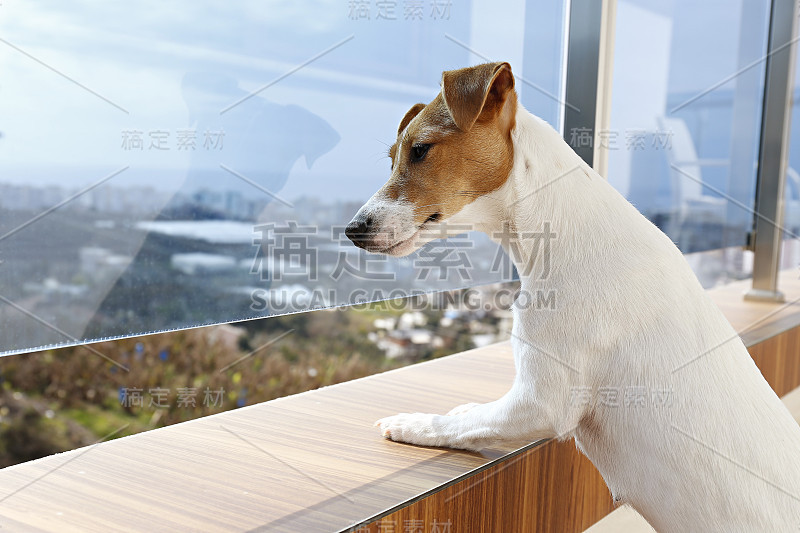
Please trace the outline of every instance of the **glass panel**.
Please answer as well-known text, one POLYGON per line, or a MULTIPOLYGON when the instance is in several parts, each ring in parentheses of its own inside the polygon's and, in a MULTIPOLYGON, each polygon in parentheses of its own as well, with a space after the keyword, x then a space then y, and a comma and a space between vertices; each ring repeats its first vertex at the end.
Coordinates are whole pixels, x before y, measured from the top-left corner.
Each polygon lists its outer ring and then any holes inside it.
POLYGON ((788 162, 785 180, 784 199, 784 219, 782 223, 785 231, 781 259, 781 269, 797 268, 800 263, 800 239, 794 236, 800 236, 800 106, 798 102, 800 98, 800 54, 795 53, 794 80, 790 113, 790 132, 788 152, 788 162))
POLYGON ((671 237, 684 253, 691 254, 692 264, 705 287, 748 276, 749 256, 741 250, 751 229, 759 138, 769 4, 766 0, 693 2, 689 0, 622 0, 618 2, 610 131, 600 132, 597 140, 610 148, 608 180, 650 219, 671 237), (711 249, 718 252, 698 254, 711 249))
POLYGON ((3 75, 0 104, 0 320, 4 327, 0 352, 7 355, 40 347, 230 321, 505 280, 513 275, 497 246, 482 235, 466 235, 461 244, 434 242, 408 260, 366 255, 344 238, 342 230, 357 209, 388 178, 389 162, 384 155, 407 108, 434 98, 442 71, 496 58, 512 62, 523 104, 553 123, 560 114, 561 64, 564 11, 562 3, 514 0, 499 10, 491 2, 409 1, 292 2, 276 1, 223 4, 209 2, 73 3, 18 2, 2 6, 0 52, 3 75))

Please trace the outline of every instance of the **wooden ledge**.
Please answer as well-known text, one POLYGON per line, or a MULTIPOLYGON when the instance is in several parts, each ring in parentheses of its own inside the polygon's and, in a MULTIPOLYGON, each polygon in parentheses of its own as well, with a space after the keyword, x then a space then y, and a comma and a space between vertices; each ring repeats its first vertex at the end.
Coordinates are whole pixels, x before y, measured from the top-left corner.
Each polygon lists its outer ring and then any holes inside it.
POLYGON ((445 412, 461 402, 494 400, 506 392, 514 374, 510 344, 501 344, 160 429, 64 453, 0 470, 0 523, 6 530, 88 531, 224 530, 307 531, 338 531, 387 511, 487 466, 491 462, 513 451, 513 447, 476 453, 400 445, 381 438, 373 424, 378 418, 402 411, 445 412))
MULTIPOLYGON (((514 373, 510 344, 506 342, 397 370, 64 453, 0 470, 0 526, 11 531, 250 531, 341 531, 385 515, 433 493, 454 488, 453 484, 493 467, 515 455, 528 454, 541 448, 543 443, 512 446, 475 453, 401 445, 382 439, 373 424, 378 418, 399 412, 446 412, 459 403, 493 401, 509 389, 514 373)), ((800 316, 800 306, 786 306, 776 314, 779 305, 745 302, 740 299, 746 283, 709 291, 738 330, 749 327, 750 340, 763 338, 776 323, 783 327, 800 316)), ((800 298, 800 282, 792 272, 781 283, 789 299, 800 298)))
POLYGON ((782 304, 763 302, 744 301, 743 296, 751 287, 752 283, 751 279, 738 281, 708 290, 708 293, 738 332, 747 346, 751 346, 773 337, 800 324, 800 273, 795 269, 791 269, 780 272, 778 286, 785 295, 786 303, 782 304))

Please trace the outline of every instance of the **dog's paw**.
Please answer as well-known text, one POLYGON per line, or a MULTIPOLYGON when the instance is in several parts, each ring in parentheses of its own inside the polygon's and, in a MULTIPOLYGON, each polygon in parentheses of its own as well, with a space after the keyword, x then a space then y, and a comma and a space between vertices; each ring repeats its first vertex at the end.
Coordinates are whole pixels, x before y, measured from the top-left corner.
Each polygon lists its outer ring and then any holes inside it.
POLYGON ((410 414, 406 412, 396 415, 384 418, 376 422, 375 426, 379 427, 383 436, 388 439, 398 442, 427 446, 439 446, 448 445, 444 442, 443 435, 435 428, 435 419, 438 415, 418 413, 410 414))
POLYGON ((456 407, 447 413, 447 416, 454 416, 466 413, 467 412, 480 405, 482 405, 478 403, 469 403, 461 405, 456 407))

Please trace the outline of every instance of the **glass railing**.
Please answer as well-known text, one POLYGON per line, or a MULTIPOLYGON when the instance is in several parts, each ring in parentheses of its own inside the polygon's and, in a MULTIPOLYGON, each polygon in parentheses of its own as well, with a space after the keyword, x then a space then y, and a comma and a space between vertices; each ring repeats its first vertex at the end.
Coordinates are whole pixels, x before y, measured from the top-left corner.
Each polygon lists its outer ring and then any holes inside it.
POLYGON ((473 232, 447 244, 437 240, 407 260, 367 255, 344 238, 343 229, 357 209, 389 176, 387 149, 406 110, 416 102, 428 102, 438 93, 441 71, 489 60, 511 61, 523 105, 559 127, 565 13, 563 2, 512 1, 500 8, 489 2, 427 0, 416 2, 246 2, 229 5, 208 2, 69 4, 14 3, 0 6, 0 63, 3 67, 0 107, 0 354, 12 354, 45 347, 204 325, 510 280, 514 272, 499 246, 473 232))
POLYGON ((706 287, 746 277, 752 261, 742 249, 752 226, 764 83, 764 65, 770 5, 766 0, 722 2, 619 0, 616 19, 611 121, 609 130, 598 132, 597 141, 609 150, 608 176, 611 183, 676 243, 685 254, 693 254, 692 264, 706 287))

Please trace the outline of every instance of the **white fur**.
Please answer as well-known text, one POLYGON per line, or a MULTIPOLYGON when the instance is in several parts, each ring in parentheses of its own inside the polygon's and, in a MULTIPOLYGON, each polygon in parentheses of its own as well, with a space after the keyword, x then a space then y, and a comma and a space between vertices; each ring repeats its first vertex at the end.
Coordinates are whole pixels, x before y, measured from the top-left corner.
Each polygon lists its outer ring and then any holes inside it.
MULTIPOLYGON (((383 434, 395 441, 478 450, 502 439, 573 438, 602 474, 616 500, 632 505, 660 532, 798 531, 800 527, 800 428, 761 375, 733 328, 706 294, 676 246, 592 169, 583 163, 551 127, 519 106, 513 135, 515 164, 505 185, 473 202, 447 222, 473 224, 491 236, 509 222, 517 232, 540 231, 547 221, 557 235, 551 246, 551 274, 541 281, 535 272, 522 278, 522 288, 532 293, 539 289, 556 290, 556 309, 516 308, 512 343, 517 372, 511 391, 495 402, 454 409, 449 415, 401 414, 378 421, 383 434), (629 387, 643 387, 651 394, 657 391, 672 398, 672 405, 625 406, 622 394, 617 407, 601 404, 601 390, 627 391, 629 387), (575 390, 591 390, 591 404, 575 401, 575 390)), ((514 258, 522 274, 528 262, 540 260, 525 240, 520 239, 522 256, 514 258)))

